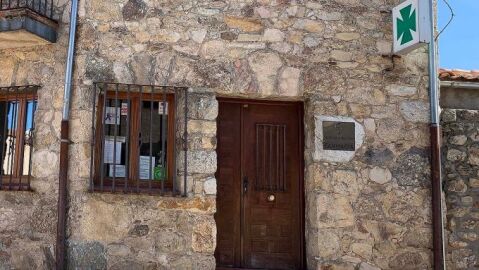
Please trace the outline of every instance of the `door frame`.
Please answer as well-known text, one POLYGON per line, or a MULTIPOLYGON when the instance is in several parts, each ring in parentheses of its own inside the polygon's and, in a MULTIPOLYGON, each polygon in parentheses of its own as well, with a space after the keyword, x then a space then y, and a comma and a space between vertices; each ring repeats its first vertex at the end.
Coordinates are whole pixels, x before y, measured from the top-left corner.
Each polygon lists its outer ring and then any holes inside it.
MULTIPOLYGON (((299 163, 300 170, 299 171, 299 191, 300 202, 299 204, 301 217, 300 220, 300 247, 301 269, 306 269, 306 258, 305 217, 305 184, 304 182, 305 162, 304 158, 305 152, 304 135, 305 137, 304 126, 304 101, 298 101, 267 100, 257 99, 234 98, 216 96, 218 103, 237 103, 244 104, 267 105, 290 105, 295 104, 298 109, 298 115, 297 117, 299 121, 298 129, 299 146, 298 153, 300 158, 299 163)), ((239 269, 244 270, 247 268, 217 268, 217 270, 230 270, 239 269)), ((241 222, 240 226, 243 227, 243 222, 244 208, 241 206, 241 222)), ((241 235, 241 261, 243 258, 243 235, 241 235)), ((243 205, 243 196, 240 197, 241 205, 243 205)), ((241 112, 241 119, 242 123, 243 116, 241 112)), ((243 128, 241 128, 241 133, 243 132, 243 128)), ((242 133, 240 137, 244 137, 242 133)), ((241 152, 241 159, 242 157, 242 150, 241 152)))

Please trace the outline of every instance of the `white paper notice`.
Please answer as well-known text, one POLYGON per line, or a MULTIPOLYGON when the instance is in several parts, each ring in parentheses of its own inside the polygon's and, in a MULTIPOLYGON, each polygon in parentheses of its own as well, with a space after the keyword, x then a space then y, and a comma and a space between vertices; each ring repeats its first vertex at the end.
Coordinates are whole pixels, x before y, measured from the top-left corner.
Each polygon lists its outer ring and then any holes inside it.
POLYGON ((128 115, 128 103, 122 103, 121 106, 121 115, 124 116, 128 115))
POLYGON ((164 113, 166 116, 168 113, 168 102, 159 102, 159 108, 158 112, 161 116, 164 113))
POLYGON ((126 166, 124 165, 109 165, 109 177, 125 177, 126 173, 126 166), (116 176, 113 176, 114 175, 116 176))
MULTIPOLYGON (((125 143, 126 141, 126 137, 122 136, 116 136, 116 142, 118 142, 125 143)), ((115 136, 111 136, 107 135, 105 136, 105 140, 113 141, 115 140, 115 136)))
POLYGON ((105 140, 104 157, 104 163, 110 163, 120 164, 121 162, 121 157, 122 143, 120 142, 116 142, 116 150, 115 147, 115 142, 112 140, 105 140), (116 151, 116 157, 114 154, 115 149, 116 151), (116 160, 114 163, 114 158, 116 158, 116 160))
POLYGON ((121 112, 120 108, 114 107, 106 107, 104 123, 106 124, 115 125, 119 125, 120 123, 121 112), (115 119, 115 115, 116 117, 116 122, 115 119))
MULTIPOLYGON (((139 165, 139 175, 141 180, 146 180, 150 179, 150 156, 140 156, 139 165)), ((151 157, 151 179, 153 179, 154 170, 155 164, 155 157, 151 157)))

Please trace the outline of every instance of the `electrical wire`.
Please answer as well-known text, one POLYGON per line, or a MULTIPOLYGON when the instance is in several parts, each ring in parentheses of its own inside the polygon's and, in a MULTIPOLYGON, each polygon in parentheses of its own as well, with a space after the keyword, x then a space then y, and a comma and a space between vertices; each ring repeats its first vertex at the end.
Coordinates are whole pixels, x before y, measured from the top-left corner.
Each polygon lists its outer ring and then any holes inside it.
POLYGON ((451 15, 451 16, 448 22, 441 30, 437 35, 435 38, 436 42, 437 41, 439 37, 447 28, 453 20, 455 15, 453 8, 451 6, 447 0, 443 0, 444 3, 446 4, 450 11, 451 15))

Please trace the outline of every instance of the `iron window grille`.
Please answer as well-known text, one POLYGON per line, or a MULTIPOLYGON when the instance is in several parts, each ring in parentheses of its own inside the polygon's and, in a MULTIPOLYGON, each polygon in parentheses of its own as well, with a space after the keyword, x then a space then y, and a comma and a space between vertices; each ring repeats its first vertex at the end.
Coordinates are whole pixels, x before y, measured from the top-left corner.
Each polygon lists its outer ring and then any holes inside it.
POLYGON ((0 0, 0 11, 4 11, 17 9, 21 9, 23 8, 31 10, 41 15, 53 20, 54 10, 53 0, 0 0))
POLYGON ((35 125, 34 119, 37 106, 37 93, 38 86, 14 86, 10 87, 0 87, 0 153, 1 161, 0 184, 0 190, 21 190, 25 191, 30 190, 30 186, 32 166, 32 160, 33 144, 35 125))
POLYGON ((92 130, 90 176, 90 191, 97 192, 143 193, 176 196, 186 196, 187 190, 186 160, 187 152, 187 112, 188 92, 186 88, 168 87, 111 83, 94 83, 92 103, 92 130), (179 175, 177 165, 180 158, 184 158, 183 163, 182 177, 179 175), (183 142, 180 150, 178 141, 183 142))

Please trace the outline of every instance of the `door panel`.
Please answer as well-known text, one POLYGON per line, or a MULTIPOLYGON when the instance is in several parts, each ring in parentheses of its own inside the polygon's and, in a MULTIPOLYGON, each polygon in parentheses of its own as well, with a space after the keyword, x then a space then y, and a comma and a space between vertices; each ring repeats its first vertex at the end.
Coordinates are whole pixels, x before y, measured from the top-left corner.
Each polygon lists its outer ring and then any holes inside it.
POLYGON ((218 170, 217 175, 218 187, 217 212, 215 216, 218 228, 218 246, 215 254, 218 266, 255 269, 301 269, 303 264, 302 245, 302 190, 301 108, 299 103, 273 103, 261 104, 253 102, 237 102, 220 101, 220 111, 218 121, 218 170))
POLYGON ((240 144, 241 138, 240 134, 241 108, 241 104, 231 104, 231 106, 220 106, 217 124, 218 132, 217 141, 218 166, 216 175, 217 183, 217 211, 215 214, 215 219, 218 231, 217 238, 217 247, 215 253, 218 266, 231 267, 236 267, 240 265, 241 254, 240 244, 241 230, 240 232, 241 220, 241 192, 240 187, 241 169, 241 149, 240 144))
POLYGON ((243 111, 243 177, 247 177, 251 184, 243 196, 244 216, 244 247, 244 267, 251 268, 292 269, 299 269, 301 261, 301 246, 300 172, 299 129, 298 108, 297 104, 285 105, 267 105, 249 104, 243 111), (256 228, 262 228, 259 234, 256 228), (273 196, 268 200, 268 196, 273 196))

